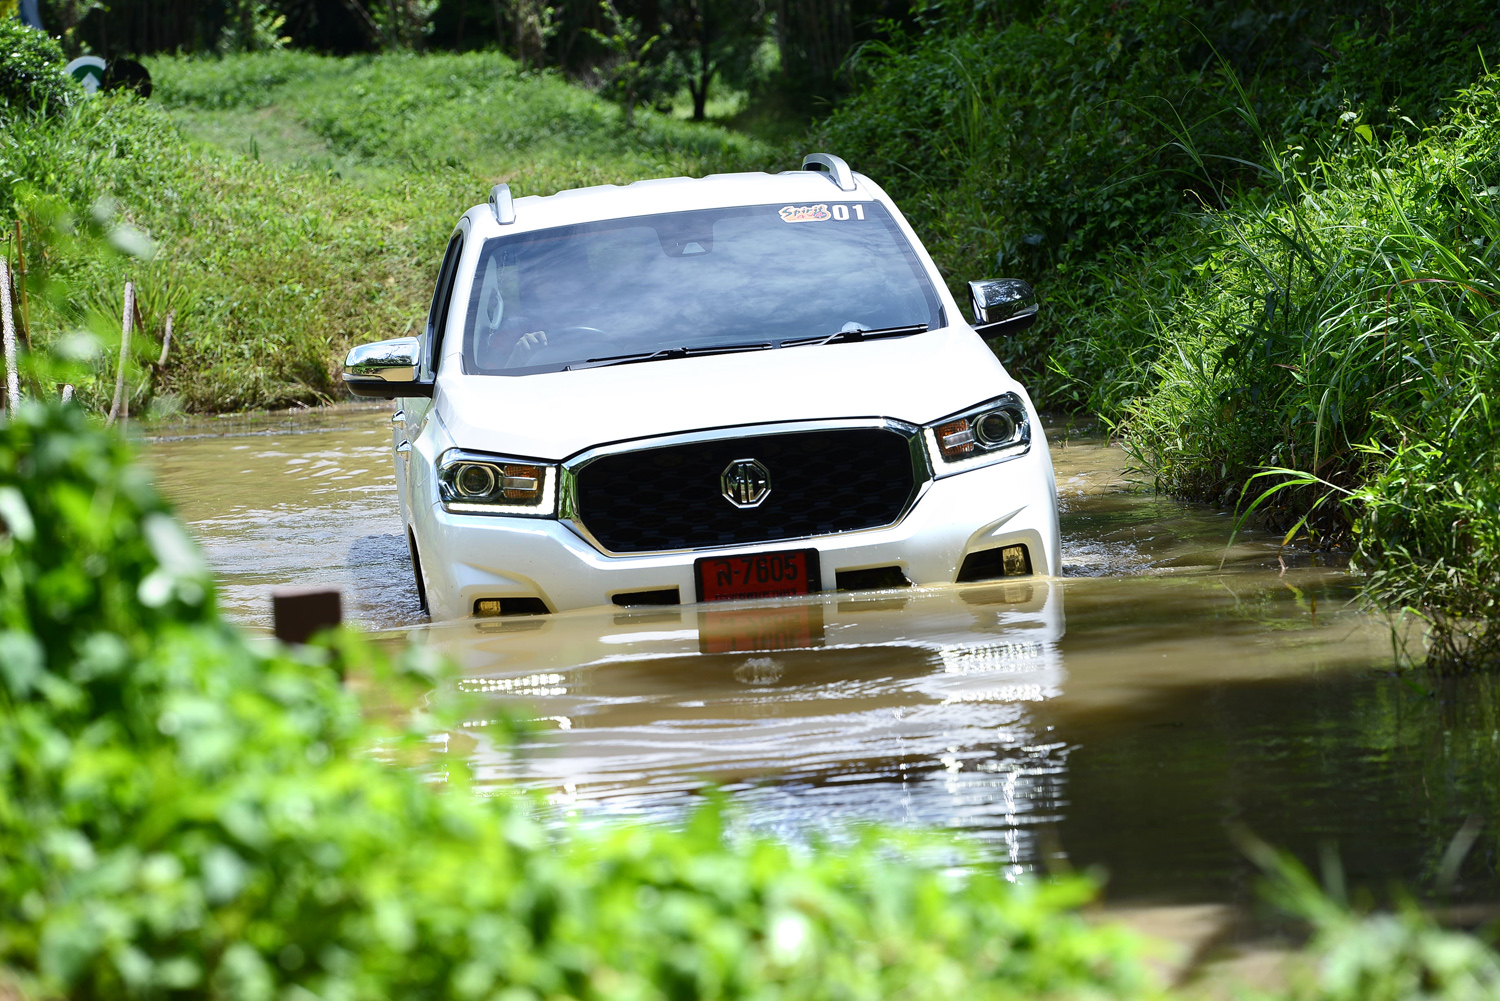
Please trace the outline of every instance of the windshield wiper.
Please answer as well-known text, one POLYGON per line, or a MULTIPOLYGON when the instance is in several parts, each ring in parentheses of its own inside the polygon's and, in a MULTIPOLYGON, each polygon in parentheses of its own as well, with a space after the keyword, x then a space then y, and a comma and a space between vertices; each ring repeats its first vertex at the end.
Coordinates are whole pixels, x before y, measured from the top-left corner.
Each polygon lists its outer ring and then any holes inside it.
POLYGON ((634 363, 728 353, 735 353, 769 349, 774 346, 768 341, 747 344, 692 347, 675 347, 646 352, 586 359, 584 362, 572 363, 564 367, 563 371, 567 371, 634 363))
POLYGON ((881 328, 841 330, 829 335, 780 341, 779 347, 789 347, 851 342, 873 339, 913 335, 927 331, 930 326, 926 323, 881 328))
POLYGON ((562 371, 567 371, 680 358, 764 350, 775 348, 817 345, 913 335, 927 331, 930 327, 926 322, 885 328, 842 330, 829 335, 785 340, 778 343, 764 342, 730 345, 667 348, 651 351, 593 358, 569 364, 562 371))

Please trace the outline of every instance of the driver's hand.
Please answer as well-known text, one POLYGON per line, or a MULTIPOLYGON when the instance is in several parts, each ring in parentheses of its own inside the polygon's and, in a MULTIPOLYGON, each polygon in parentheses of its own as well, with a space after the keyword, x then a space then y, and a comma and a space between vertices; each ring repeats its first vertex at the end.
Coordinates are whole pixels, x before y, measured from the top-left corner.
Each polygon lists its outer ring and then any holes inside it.
POLYGON ((549 345, 545 330, 537 330, 523 334, 518 340, 512 351, 509 361, 509 367, 518 367, 524 365, 536 351, 549 345))

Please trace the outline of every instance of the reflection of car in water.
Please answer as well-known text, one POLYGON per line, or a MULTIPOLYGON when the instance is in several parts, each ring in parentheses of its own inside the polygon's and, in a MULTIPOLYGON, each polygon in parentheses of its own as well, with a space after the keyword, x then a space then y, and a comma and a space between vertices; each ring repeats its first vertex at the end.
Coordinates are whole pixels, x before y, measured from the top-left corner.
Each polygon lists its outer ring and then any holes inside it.
POLYGON ((816 154, 798 171, 649 181, 512 200, 504 184, 461 218, 450 240, 423 335, 357 347, 346 364, 345 381, 357 394, 399 399, 395 436, 399 500, 423 599, 435 618, 508 616, 600 605, 635 607, 980 580, 1058 572, 1058 535, 1051 459, 1031 402, 982 341, 1029 325, 1037 308, 1029 285, 1012 279, 972 283, 974 322, 965 322, 930 258, 885 192, 835 157, 816 154))
POLYGON ((707 777, 726 783, 784 773, 817 783, 839 775, 889 773, 896 758, 919 770, 966 748, 1035 745, 1029 707, 1058 695, 1062 686, 1063 587, 1035 578, 938 588, 650 609, 583 610, 556 616, 473 620, 436 625, 415 633, 458 667, 458 686, 475 697, 465 751, 481 780, 524 779, 553 790, 569 784, 605 794, 695 785, 707 777), (484 720, 518 708, 544 722, 530 752, 517 759, 503 742, 490 746, 484 720))

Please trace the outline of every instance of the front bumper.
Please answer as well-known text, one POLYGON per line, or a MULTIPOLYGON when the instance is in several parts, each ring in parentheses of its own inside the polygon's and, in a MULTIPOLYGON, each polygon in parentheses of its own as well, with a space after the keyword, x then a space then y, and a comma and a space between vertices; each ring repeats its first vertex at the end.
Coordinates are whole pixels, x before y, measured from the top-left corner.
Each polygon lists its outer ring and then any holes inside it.
POLYGON ((774 543, 655 555, 606 556, 564 524, 553 520, 458 514, 445 511, 435 501, 417 511, 414 527, 430 609, 434 620, 471 616, 476 599, 537 597, 551 611, 605 605, 634 592, 677 588, 684 604, 695 597, 694 563, 699 556, 745 554, 811 547, 819 550, 823 590, 834 590, 839 571, 897 566, 914 585, 953 583, 967 553, 1020 543, 1027 545, 1034 573, 1057 575, 1060 565, 1055 492, 1050 455, 1039 434, 1028 454, 933 481, 904 518, 890 527, 774 543))

